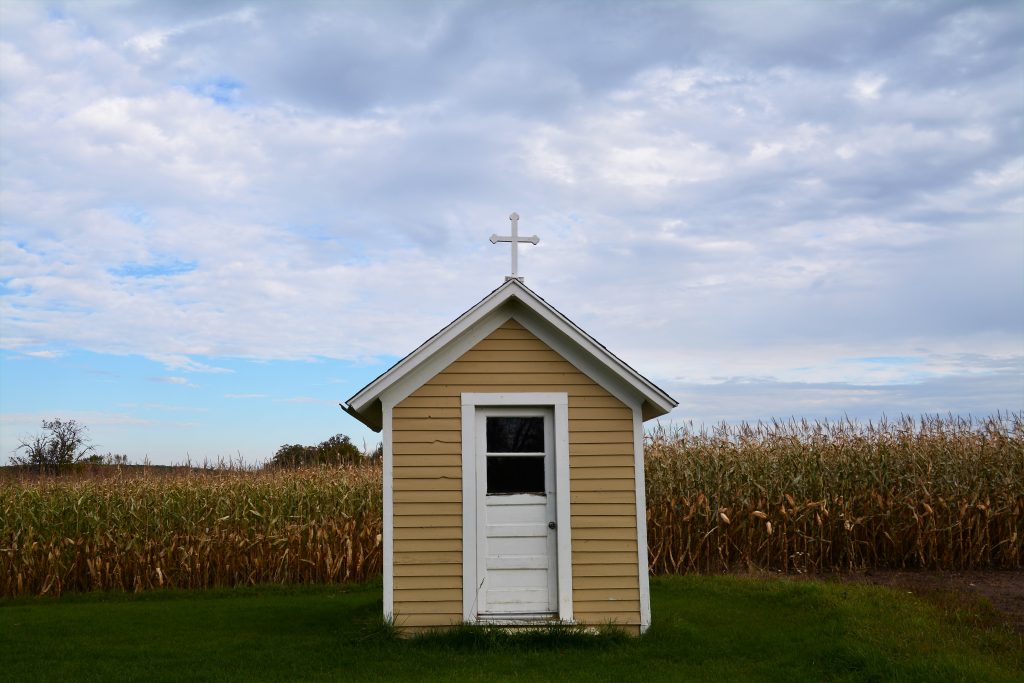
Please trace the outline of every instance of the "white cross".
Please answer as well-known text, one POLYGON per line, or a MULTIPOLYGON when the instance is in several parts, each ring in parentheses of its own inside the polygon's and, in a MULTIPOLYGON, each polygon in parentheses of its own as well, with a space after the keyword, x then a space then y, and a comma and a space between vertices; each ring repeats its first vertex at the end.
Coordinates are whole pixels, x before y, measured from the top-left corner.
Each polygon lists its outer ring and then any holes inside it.
POLYGON ((519 215, 514 212, 509 216, 511 223, 511 235, 507 236, 500 236, 494 233, 490 238, 490 243, 495 244, 502 242, 511 242, 511 276, 505 279, 523 279, 518 277, 517 271, 518 267, 518 243, 531 243, 535 245, 539 243, 539 238, 536 234, 528 237, 519 237, 518 232, 518 225, 519 215))

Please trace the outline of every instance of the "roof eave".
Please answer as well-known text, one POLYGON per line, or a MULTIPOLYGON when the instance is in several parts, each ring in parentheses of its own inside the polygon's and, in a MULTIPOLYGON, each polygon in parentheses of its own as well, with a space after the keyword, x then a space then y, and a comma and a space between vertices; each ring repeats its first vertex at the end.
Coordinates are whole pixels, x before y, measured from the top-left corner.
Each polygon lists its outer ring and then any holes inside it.
POLYGON ((381 396, 391 386, 460 335, 483 317, 514 298, 530 309, 542 309, 550 316, 549 321, 574 343, 626 381, 641 399, 644 421, 669 413, 679 403, 622 360, 519 280, 509 279, 376 378, 349 399, 342 407, 349 414, 375 431, 381 431, 383 422, 381 396))
POLYGON ((501 297, 502 290, 509 289, 516 281, 510 279, 494 290, 465 312, 425 341, 361 389, 346 402, 354 411, 362 413, 375 400, 379 400, 380 396, 387 387, 399 379, 419 363, 421 356, 430 356, 436 346, 442 346, 449 341, 446 337, 456 337, 463 326, 470 324, 493 308, 503 303, 504 299, 490 306, 488 304, 501 297))

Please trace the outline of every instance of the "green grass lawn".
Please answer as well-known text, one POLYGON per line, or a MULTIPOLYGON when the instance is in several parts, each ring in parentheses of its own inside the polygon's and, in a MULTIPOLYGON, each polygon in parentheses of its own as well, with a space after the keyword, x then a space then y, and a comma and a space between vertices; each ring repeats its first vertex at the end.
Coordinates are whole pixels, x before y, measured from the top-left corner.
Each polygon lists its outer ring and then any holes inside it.
POLYGON ((836 680, 1024 681, 1024 646, 1019 635, 987 622, 983 608, 940 607, 905 593, 876 587, 812 581, 759 580, 730 577, 679 577, 652 580, 654 624, 645 637, 478 638, 468 634, 398 641, 380 621, 380 583, 350 586, 263 587, 216 591, 86 595, 0 601, 0 679, 12 681, 55 680, 426 680, 459 681, 490 680, 627 681, 631 680, 802 681, 836 680))

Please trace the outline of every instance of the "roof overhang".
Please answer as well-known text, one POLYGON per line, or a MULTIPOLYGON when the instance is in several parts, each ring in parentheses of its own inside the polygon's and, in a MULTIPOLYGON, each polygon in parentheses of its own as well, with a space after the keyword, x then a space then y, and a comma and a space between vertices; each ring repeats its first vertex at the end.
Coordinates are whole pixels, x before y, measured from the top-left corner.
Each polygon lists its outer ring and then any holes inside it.
POLYGON ((612 353, 518 279, 508 279, 506 282, 375 379, 341 405, 343 410, 377 432, 383 428, 383 400, 387 398, 394 402, 414 391, 459 355, 510 318, 514 318, 577 366, 582 371, 628 404, 640 405, 644 421, 666 414, 678 404, 673 398, 612 353))

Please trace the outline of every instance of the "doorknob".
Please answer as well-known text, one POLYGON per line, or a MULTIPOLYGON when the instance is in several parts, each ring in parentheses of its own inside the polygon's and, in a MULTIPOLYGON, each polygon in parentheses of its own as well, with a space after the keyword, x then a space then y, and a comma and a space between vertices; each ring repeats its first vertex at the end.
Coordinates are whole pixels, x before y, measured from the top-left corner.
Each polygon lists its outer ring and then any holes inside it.
POLYGON ((553 530, 556 529, 556 522, 552 521, 547 524, 548 528, 553 530))

